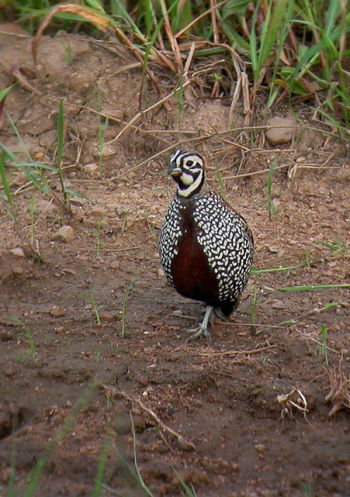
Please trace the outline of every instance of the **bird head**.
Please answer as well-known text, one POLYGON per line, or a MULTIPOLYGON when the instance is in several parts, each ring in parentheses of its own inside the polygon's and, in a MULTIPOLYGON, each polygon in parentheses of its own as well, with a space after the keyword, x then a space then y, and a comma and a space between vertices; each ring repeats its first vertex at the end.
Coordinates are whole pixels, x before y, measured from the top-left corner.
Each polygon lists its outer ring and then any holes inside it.
POLYGON ((168 173, 178 185, 178 194, 183 197, 188 197, 199 192, 202 187, 205 178, 204 173, 204 160, 198 153, 186 152, 180 150, 176 150, 171 155, 168 169, 168 173))

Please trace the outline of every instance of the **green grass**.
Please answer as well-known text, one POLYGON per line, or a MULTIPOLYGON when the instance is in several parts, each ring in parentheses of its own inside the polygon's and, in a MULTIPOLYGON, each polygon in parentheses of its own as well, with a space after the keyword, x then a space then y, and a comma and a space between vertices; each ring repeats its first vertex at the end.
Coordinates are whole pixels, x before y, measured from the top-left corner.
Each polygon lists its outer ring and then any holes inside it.
POLYGON ((104 305, 97 305, 92 288, 91 290, 90 288, 89 293, 83 293, 81 296, 89 301, 92 307, 95 318, 96 324, 101 327, 100 311, 103 306, 104 305))
POLYGON ((339 234, 337 240, 335 240, 329 243, 323 242, 319 242, 319 245, 329 250, 333 256, 335 256, 342 253, 346 254, 348 253, 348 249, 344 238, 340 235, 339 234))
MULTIPOLYGON (((314 2, 307 0, 268 0, 213 2, 215 16, 211 15, 208 2, 171 2, 148 0, 141 2, 123 2, 119 0, 86 0, 77 5, 66 5, 46 0, 18 0, 13 2, 12 9, 24 26, 37 29, 46 15, 45 28, 49 25, 53 31, 60 29, 73 30, 79 20, 81 29, 90 30, 97 36, 97 30, 104 32, 110 28, 118 41, 128 48, 143 65, 144 76, 153 77, 147 70, 154 60, 176 74, 176 81, 181 83, 183 64, 189 54, 190 46, 185 47, 180 43, 195 35, 193 62, 213 54, 225 54, 234 49, 247 69, 249 81, 254 85, 252 95, 253 101, 258 90, 266 94, 266 102, 269 107, 287 99, 293 106, 293 99, 301 97, 316 102, 315 109, 319 116, 337 129, 344 139, 350 139, 345 131, 350 122, 350 103, 349 80, 346 63, 350 50, 346 42, 350 33, 350 12, 345 2, 321 0, 314 2), (207 42, 211 45, 203 47, 203 42, 207 42)), ((212 84, 225 93, 221 74, 214 73, 212 84)), ((180 116, 183 106, 183 91, 177 97, 180 116)), ((140 99, 142 109, 142 89, 140 99)))
POLYGON ((33 337, 25 323, 19 319, 15 317, 11 316, 9 319, 10 322, 12 322, 20 327, 23 331, 23 332, 19 334, 19 335, 24 337, 26 340, 28 345, 28 349, 26 352, 26 356, 30 358, 33 362, 37 361, 36 345, 35 345, 33 337))
POLYGON ((106 467, 108 460, 108 455, 109 449, 111 445, 111 439, 110 435, 107 435, 104 443, 98 463, 97 471, 92 492, 90 497, 98 497, 102 494, 103 490, 103 481, 106 467))
POLYGON ((277 291, 285 292, 289 293, 296 292, 308 292, 325 291, 329 290, 346 289, 350 289, 350 284, 326 284, 324 285, 315 285, 295 286, 282 288, 278 288, 277 291))
POLYGON ((329 365, 328 359, 327 346, 327 341, 328 331, 327 327, 321 324, 320 326, 321 334, 321 338, 318 342, 316 350, 316 354, 321 356, 324 358, 324 362, 325 366, 329 365))

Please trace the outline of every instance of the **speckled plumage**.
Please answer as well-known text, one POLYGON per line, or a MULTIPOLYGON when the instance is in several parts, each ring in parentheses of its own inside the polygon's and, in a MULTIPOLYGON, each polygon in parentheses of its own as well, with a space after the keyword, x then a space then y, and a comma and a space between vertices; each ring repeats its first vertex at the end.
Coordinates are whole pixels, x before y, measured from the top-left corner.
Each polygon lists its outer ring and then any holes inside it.
POLYGON ((178 190, 169 207, 159 238, 159 249, 162 265, 169 283, 184 296, 205 302, 209 306, 219 309, 227 316, 237 307, 240 297, 248 280, 253 258, 253 239, 246 221, 236 212, 217 194, 209 189, 205 181, 203 159, 197 154, 175 151, 170 160, 169 172, 178 184, 178 190))

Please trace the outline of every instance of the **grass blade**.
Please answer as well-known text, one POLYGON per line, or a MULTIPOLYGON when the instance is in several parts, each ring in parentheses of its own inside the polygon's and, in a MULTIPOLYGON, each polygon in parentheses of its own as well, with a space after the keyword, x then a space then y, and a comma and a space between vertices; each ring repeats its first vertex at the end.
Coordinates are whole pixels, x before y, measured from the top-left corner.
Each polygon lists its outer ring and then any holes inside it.
POLYGON ((330 284, 328 285, 320 285, 298 286, 288 287, 282 288, 278 288, 277 291, 285 292, 289 293, 294 292, 308 292, 329 290, 342 289, 350 289, 350 284, 330 284))
POLYGON ((63 195, 64 203, 65 205, 69 204, 69 199, 68 194, 65 188, 62 170, 62 164, 64 141, 64 99, 61 99, 59 105, 58 117, 57 126, 58 139, 57 152, 57 169, 62 191, 63 195))

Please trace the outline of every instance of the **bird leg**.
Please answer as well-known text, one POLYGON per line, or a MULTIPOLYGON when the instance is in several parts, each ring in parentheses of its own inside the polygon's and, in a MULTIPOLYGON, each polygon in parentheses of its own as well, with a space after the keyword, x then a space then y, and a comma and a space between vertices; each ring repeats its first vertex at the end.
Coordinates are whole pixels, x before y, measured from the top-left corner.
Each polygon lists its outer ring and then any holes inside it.
POLYGON ((213 307, 208 305, 206 308, 205 314, 203 319, 200 325, 197 327, 193 329, 185 330, 192 333, 193 333, 188 339, 187 341, 191 341, 200 337, 201 336, 203 336, 207 338, 210 338, 210 334, 208 330, 208 324, 212 315, 213 307))

